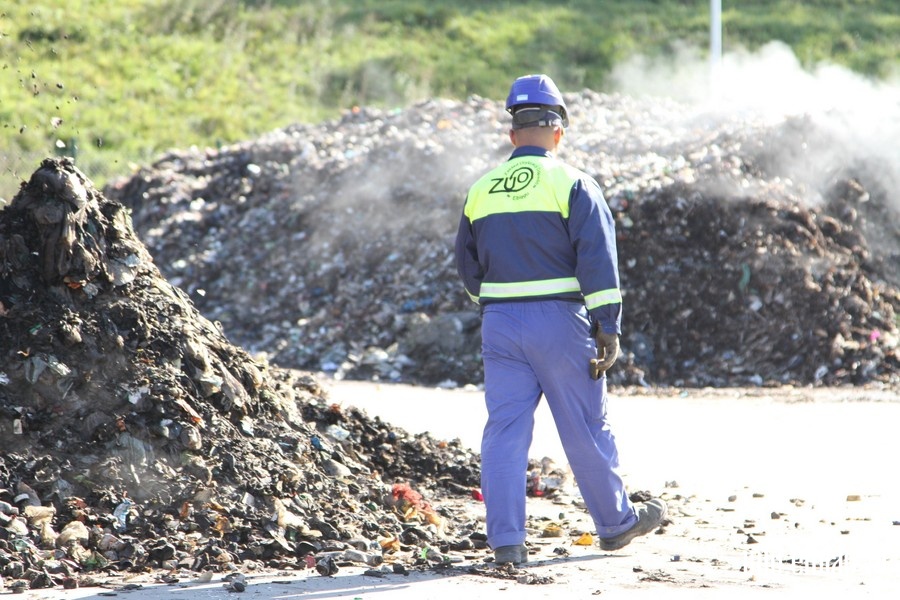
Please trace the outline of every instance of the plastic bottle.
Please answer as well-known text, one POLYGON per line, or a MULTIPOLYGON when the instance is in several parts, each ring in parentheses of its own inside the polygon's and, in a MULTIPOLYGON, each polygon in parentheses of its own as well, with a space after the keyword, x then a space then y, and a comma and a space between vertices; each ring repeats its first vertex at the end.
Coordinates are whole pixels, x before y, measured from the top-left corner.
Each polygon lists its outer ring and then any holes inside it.
POLYGON ((323 576, 328 576, 336 574, 339 570, 337 564, 332 556, 325 556, 316 562, 316 569, 319 574, 323 576))
POLYGON ((441 552, 436 549, 429 546, 427 546, 421 549, 420 558, 428 561, 434 563, 441 563, 445 561, 445 557, 441 552))
POLYGON ((343 554, 344 559, 356 562, 364 563, 369 566, 380 566, 383 562, 383 556, 379 553, 367 553, 354 548, 350 548, 345 550, 343 554))
POLYGON ((127 519, 129 511, 133 503, 130 499, 126 498, 116 507, 112 515, 117 519, 118 523, 116 527, 117 531, 124 531, 127 526, 127 519))

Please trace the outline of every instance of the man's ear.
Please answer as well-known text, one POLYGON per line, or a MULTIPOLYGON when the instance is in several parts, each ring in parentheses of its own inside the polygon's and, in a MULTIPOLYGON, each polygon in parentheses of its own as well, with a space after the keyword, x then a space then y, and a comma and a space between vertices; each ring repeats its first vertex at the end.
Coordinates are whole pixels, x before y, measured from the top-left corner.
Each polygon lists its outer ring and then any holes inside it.
POLYGON ((516 132, 514 129, 510 129, 509 132, 509 139, 513 146, 516 146, 516 132))

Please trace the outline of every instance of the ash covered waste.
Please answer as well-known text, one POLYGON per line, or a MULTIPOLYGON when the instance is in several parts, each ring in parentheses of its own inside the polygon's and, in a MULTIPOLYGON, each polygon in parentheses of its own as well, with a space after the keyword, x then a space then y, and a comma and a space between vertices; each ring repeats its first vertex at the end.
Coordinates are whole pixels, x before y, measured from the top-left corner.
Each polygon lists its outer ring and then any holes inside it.
POLYGON ((0 216, 0 574, 10 587, 86 586, 100 576, 153 569, 225 572, 258 568, 312 568, 320 556, 355 550, 370 558, 399 553, 414 557, 425 546, 438 548, 464 540, 470 549, 479 532, 434 509, 415 487, 432 494, 465 494, 478 484, 478 457, 458 444, 407 433, 353 409, 330 404, 314 376, 271 368, 230 343, 218 326, 201 315, 182 291, 165 280, 136 236, 126 207, 105 197, 68 159, 46 159, 0 216))

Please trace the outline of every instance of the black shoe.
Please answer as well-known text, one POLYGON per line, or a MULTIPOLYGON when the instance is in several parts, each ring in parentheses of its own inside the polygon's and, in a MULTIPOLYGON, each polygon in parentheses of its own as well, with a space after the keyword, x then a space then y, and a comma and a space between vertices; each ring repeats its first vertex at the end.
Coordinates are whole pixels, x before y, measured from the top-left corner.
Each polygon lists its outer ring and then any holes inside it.
POLYGON ((528 559, 528 552, 525 544, 519 545, 510 545, 497 548, 494 552, 494 560, 496 564, 519 564, 526 563, 528 559))
POLYGON ((644 503, 641 507, 637 509, 638 521, 630 529, 610 538, 601 538, 599 544, 602 550, 611 551, 621 549, 630 543, 634 538, 645 535, 659 527, 666 515, 667 507, 664 501, 658 498, 652 498, 644 503))

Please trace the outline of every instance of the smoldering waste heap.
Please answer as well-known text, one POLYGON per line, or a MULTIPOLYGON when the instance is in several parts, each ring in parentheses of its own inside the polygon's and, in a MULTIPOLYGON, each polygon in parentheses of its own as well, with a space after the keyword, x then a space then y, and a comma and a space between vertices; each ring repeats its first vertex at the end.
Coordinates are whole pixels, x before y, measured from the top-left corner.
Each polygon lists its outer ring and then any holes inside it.
POLYGON ((135 233, 127 209, 106 198, 66 159, 46 159, 0 216, 0 571, 7 584, 34 587, 75 586, 91 575, 154 569, 220 571, 258 566, 302 568, 315 565, 316 556, 357 546, 380 556, 458 540, 473 548, 469 535, 448 515, 439 514, 417 489, 465 491, 478 482, 477 458, 454 441, 437 443, 425 434, 410 436, 356 410, 331 405, 313 377, 271 369, 231 344, 215 324, 201 316, 183 292, 163 278, 135 233))
MULTIPOLYGON (((565 96, 573 123, 572 139, 561 146, 560 158, 597 178, 616 220, 623 305, 622 358, 608 375, 612 386, 739 387, 899 385, 900 375, 900 233, 895 180, 900 180, 897 164, 876 143, 850 144, 826 118, 800 115, 780 120, 740 113, 720 115, 662 99, 609 95, 586 90, 565 96)), ((454 238, 467 188, 480 175, 509 156, 505 103, 471 96, 466 102, 430 99, 398 111, 365 107, 326 123, 293 125, 232 146, 171 152, 103 191, 133 210, 134 225, 165 276, 187 292, 203 315, 221 322, 234 342, 280 366, 329 372, 337 378, 397 381, 450 387, 483 382, 479 313, 462 289, 453 261, 454 238)))

